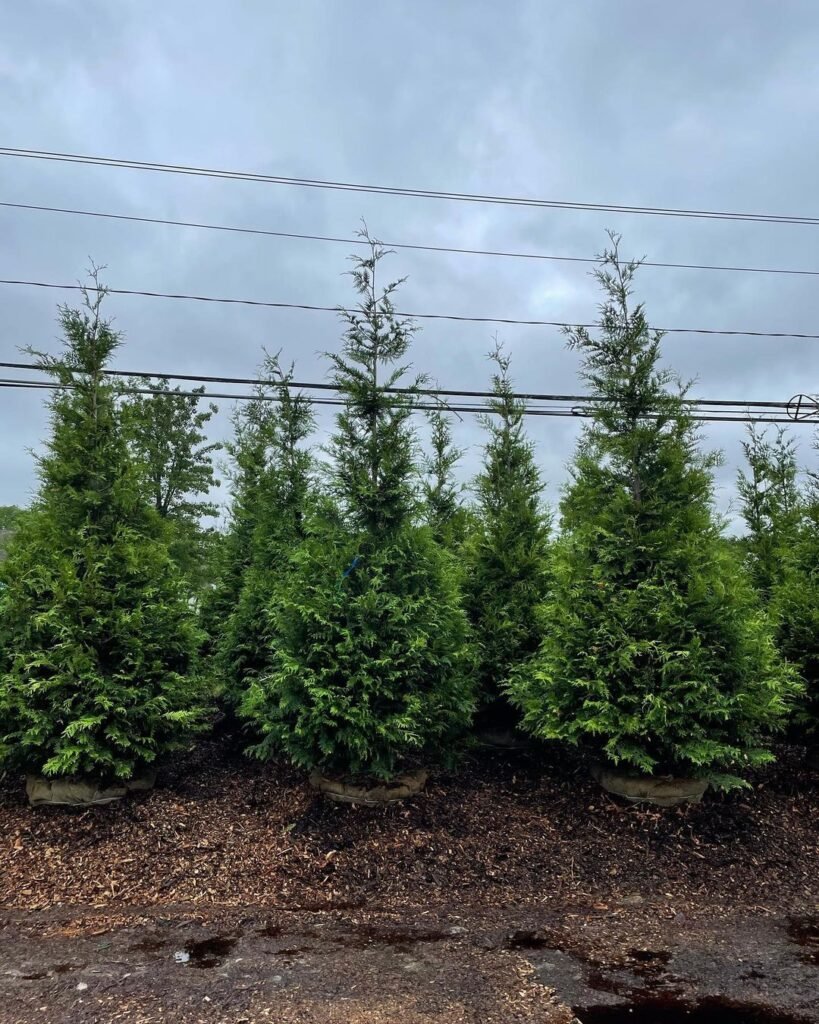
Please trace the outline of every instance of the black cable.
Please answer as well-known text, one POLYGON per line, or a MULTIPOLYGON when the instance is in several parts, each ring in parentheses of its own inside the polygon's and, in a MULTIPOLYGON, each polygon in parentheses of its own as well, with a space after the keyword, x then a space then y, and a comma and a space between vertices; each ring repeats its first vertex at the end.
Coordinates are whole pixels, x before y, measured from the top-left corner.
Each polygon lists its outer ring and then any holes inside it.
MULTIPOLYGON (((360 246, 369 244, 360 238, 356 238, 278 231, 264 229, 113 213, 0 201, 0 207, 25 210, 65 214, 140 223, 191 228, 280 238, 337 243, 360 246)), ((513 258, 534 260, 579 263, 601 265, 600 257, 577 257, 513 251, 476 249, 384 241, 383 245, 390 249, 513 258)), ((639 264, 645 267, 707 271, 716 271, 808 276, 819 276, 819 271, 797 269, 675 263, 643 260, 639 264)))
MULTIPOLYGON (((273 402, 277 399, 273 395, 190 391, 181 390, 169 393, 176 396, 212 399, 273 402)), ((73 389, 79 385, 56 382, 6 378, 0 380, 0 387, 28 390, 50 390, 73 389)), ((461 405, 443 405, 436 403, 412 402, 412 410, 436 410, 482 414, 494 412, 489 406, 481 404, 461 405)), ((539 409, 525 410, 526 414, 565 417, 585 416, 589 414, 570 408, 564 409, 539 409)), ((167 396, 169 392, 157 389, 128 387, 119 390, 121 394, 139 394, 159 396, 167 396)), ((348 403, 343 399, 308 398, 309 404, 342 407, 348 403)))
MULTIPOLYGON (((252 377, 236 377, 107 369, 106 374, 118 377, 243 385, 258 385, 268 387, 283 387, 281 380, 252 377)), ((496 392, 462 389, 387 387, 385 391, 392 394, 420 394, 426 397, 491 398, 496 397, 496 392)), ((514 392, 509 395, 513 400, 526 402, 539 401, 583 403, 603 402, 610 400, 600 396, 525 392, 514 392)), ((790 403, 773 401, 737 400, 690 398, 687 402, 694 406, 787 409, 790 403)), ((299 390, 327 390, 336 392, 340 389, 335 384, 324 382, 288 381, 288 387, 299 390)), ((0 369, 42 370, 41 364, 30 362, 0 362, 0 369)))
MULTIPOLYGON (((145 290, 115 288, 106 286, 99 288, 77 284, 67 284, 15 279, 0 279, 0 285, 22 286, 71 291, 103 291, 109 294, 270 308, 339 313, 355 313, 359 311, 341 306, 325 306, 312 304, 279 302, 178 293, 169 293, 145 290)), ((580 328, 595 329, 599 324, 549 321, 545 320, 474 316, 450 314, 395 311, 394 315, 403 318, 527 326, 546 326, 570 329, 580 328)), ((819 340, 819 334, 741 330, 731 329, 656 327, 651 329, 664 334, 690 334, 819 340)))
POLYGON ((819 218, 800 215, 765 214, 596 203, 480 194, 355 183, 228 170, 108 157, 86 155, 10 147, 0 147, 0 156, 4 156, 78 164, 178 174, 302 187, 476 203, 552 209, 560 209, 705 219, 818 226, 819 218))
MULTIPOLYGON (((689 418, 693 421, 714 423, 729 422, 777 424, 789 424, 795 422, 810 422, 806 419, 795 421, 787 417, 739 415, 713 415, 691 414, 689 418)), ((455 405, 432 403, 412 402, 412 411, 440 411, 457 413, 496 414, 494 409, 487 405, 455 405)), ((0 379, 0 388, 17 388, 21 390, 57 390, 74 388, 78 385, 43 381, 0 379)), ((275 401, 274 396, 236 394, 193 391, 174 391, 176 395, 195 398, 249 401, 275 401)), ((590 418, 594 413, 578 405, 570 409, 544 409, 527 407, 522 410, 525 415, 545 417, 572 418, 590 418)), ((168 395, 166 391, 144 388, 123 388, 121 394, 168 395)), ((336 407, 344 407, 348 402, 340 399, 309 399, 311 404, 336 407)), ((655 418, 649 414, 648 419, 655 418)))

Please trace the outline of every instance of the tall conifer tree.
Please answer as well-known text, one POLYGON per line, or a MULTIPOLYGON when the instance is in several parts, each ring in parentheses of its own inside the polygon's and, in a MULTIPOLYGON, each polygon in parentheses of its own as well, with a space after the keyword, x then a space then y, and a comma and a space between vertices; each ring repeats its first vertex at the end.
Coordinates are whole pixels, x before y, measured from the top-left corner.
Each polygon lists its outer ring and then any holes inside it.
MULTIPOLYGON (((777 627, 777 638, 782 652, 798 670, 805 684, 806 690, 797 714, 796 734, 807 738, 815 756, 819 755, 819 474, 810 474, 800 502, 800 519, 783 561, 784 568, 773 590, 771 604, 777 627)), ((819 452, 819 432, 813 446, 819 452)))
POLYGON ((748 566, 754 583, 766 603, 781 584, 785 567, 791 558, 792 548, 797 538, 802 513, 798 482, 798 469, 794 442, 780 429, 772 441, 755 426, 751 426, 743 446, 748 466, 747 473, 740 470, 737 483, 742 515, 749 532, 742 543, 748 554, 748 566))
POLYGON ((213 455, 222 448, 220 444, 208 441, 205 431, 212 417, 218 410, 213 403, 200 407, 202 387, 186 392, 160 379, 147 388, 144 380, 132 379, 122 406, 122 420, 129 447, 141 470, 143 490, 159 516, 165 520, 170 532, 170 553, 189 582, 192 596, 199 599, 210 577, 214 531, 204 526, 202 520, 217 516, 218 509, 210 498, 210 490, 219 485, 214 472, 213 455))
MULTIPOLYGON (((305 443, 315 427, 311 405, 304 395, 292 391, 293 368, 283 372, 276 357, 267 357, 261 371, 264 378, 273 384, 260 428, 260 463, 253 486, 253 526, 247 535, 248 555, 235 605, 228 616, 219 645, 219 668, 232 700, 239 700, 250 681, 268 668, 275 639, 270 632, 268 606, 295 549, 305 536, 307 520, 313 511, 311 497, 312 455, 305 443)), ((247 504, 247 495, 239 495, 241 506, 247 504)))
POLYGON ((649 329, 642 306, 630 307, 629 296, 637 264, 621 262, 614 235, 612 249, 604 253, 597 275, 605 294, 598 334, 579 328, 569 332, 570 343, 583 357, 582 377, 596 400, 576 455, 571 482, 562 501, 563 533, 554 561, 555 585, 544 610, 545 637, 537 654, 514 678, 511 693, 524 714, 524 726, 538 737, 580 743, 612 761, 643 772, 708 776, 719 787, 738 786, 743 767, 770 759, 765 732, 781 724, 799 688, 777 656, 771 632, 748 579, 722 540, 712 503, 712 472, 718 457, 702 453, 684 389, 671 372, 659 367, 661 334, 649 329))
POLYGON ((0 633, 4 638, 5 662, 0 679, 0 758, 35 774, 105 780, 130 779, 164 753, 185 743, 198 718, 194 657, 198 638, 182 584, 169 556, 162 522, 144 499, 122 429, 115 387, 105 370, 120 340, 99 312, 103 294, 95 278, 83 311, 61 309, 65 351, 58 358, 37 353, 40 365, 60 386, 51 401, 51 436, 39 464, 40 492, 13 543, 2 573, 6 585, 0 605, 0 633))
POLYGON ((291 556, 282 587, 270 604, 271 626, 275 639, 271 669, 252 684, 242 710, 262 737, 253 752, 264 758, 280 750, 297 765, 345 774, 388 778, 409 759, 431 749, 446 750, 468 721, 472 710, 471 684, 465 671, 466 625, 450 563, 426 528, 419 527, 417 444, 411 422, 413 393, 391 393, 404 376, 413 325, 396 314, 392 302, 397 282, 380 288, 375 277, 386 251, 367 236, 369 255, 354 260, 353 279, 360 301, 354 309, 341 312, 346 329, 341 353, 328 354, 333 366, 332 381, 346 400, 330 444, 329 484, 340 511, 340 523, 314 522, 311 534, 291 556))
POLYGON ((428 414, 431 431, 430 442, 430 452, 423 460, 424 477, 423 482, 424 516, 436 540, 448 550, 457 551, 465 538, 468 516, 461 501, 462 487, 456 482, 454 470, 465 452, 453 443, 452 430, 449 417, 443 409, 437 409, 428 414))
POLYGON ((543 485, 535 459, 534 446, 524 432, 525 403, 515 396, 508 355, 499 346, 489 355, 496 368, 492 378, 491 413, 481 421, 488 436, 484 452, 483 467, 474 484, 476 497, 475 524, 466 549, 467 578, 465 585, 465 604, 473 628, 477 653, 477 676, 481 723, 494 731, 503 731, 515 725, 520 715, 511 708, 502 692, 513 669, 536 651, 541 635, 536 611, 547 594, 548 580, 549 519, 542 502, 543 485))

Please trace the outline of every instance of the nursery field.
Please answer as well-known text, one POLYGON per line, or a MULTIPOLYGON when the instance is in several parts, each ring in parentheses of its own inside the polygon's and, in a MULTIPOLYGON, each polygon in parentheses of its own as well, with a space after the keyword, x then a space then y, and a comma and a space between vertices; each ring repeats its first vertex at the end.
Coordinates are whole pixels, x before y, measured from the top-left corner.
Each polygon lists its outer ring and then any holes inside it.
POLYGON ((210 740, 160 774, 155 792, 114 805, 73 812, 28 808, 19 778, 5 777, 0 806, 1 1020, 380 1021, 568 1021, 570 1006, 592 1021, 607 1007, 722 999, 811 1021, 819 1020, 819 772, 805 766, 802 747, 781 747, 776 765, 756 772, 750 789, 678 808, 649 808, 613 800, 588 778, 586 765, 542 752, 474 752, 456 773, 434 772, 424 793, 410 801, 381 809, 328 804, 307 788, 303 773, 281 764, 248 763, 229 735, 210 740))
POLYGON ((685 385, 661 365, 661 337, 630 298, 638 263, 621 261, 615 234, 596 274, 604 292, 599 328, 569 331, 589 393, 587 419, 558 509, 550 509, 507 352, 494 348, 480 472, 468 485, 459 479, 449 410, 430 401, 407 363, 415 325, 392 305, 400 281, 376 286, 376 268, 390 252, 363 233, 370 254, 353 260, 357 306, 341 311, 341 350, 325 353, 338 410, 328 444, 318 445, 314 404, 289 369, 268 355, 225 444, 209 441, 203 391, 121 382, 110 366, 123 340, 101 313, 106 291, 94 274, 80 310, 61 306, 62 354, 37 353, 37 369, 51 378, 50 435, 38 460, 39 490, 29 509, 11 509, 7 556, 0 569, 0 1024, 28 1021, 452 1021, 626 1024, 819 1024, 819 548, 819 477, 799 467, 791 438, 750 428, 736 488, 748 534, 729 538, 713 497, 720 452, 707 451, 685 385), (209 526, 216 450, 227 452, 230 513, 222 531, 209 526))
POLYGON ((2 195, 0 409, 0 1024, 819 1024, 819 312, 815 133, 817 4, 454 3, 51 3, 4 3, 0 45, 2 195))

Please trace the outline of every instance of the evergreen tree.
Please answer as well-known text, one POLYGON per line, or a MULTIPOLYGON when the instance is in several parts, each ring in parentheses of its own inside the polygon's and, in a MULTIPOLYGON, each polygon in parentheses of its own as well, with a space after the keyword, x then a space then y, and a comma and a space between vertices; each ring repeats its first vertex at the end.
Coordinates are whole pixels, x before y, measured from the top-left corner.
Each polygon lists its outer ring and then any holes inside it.
POLYGON ((777 657, 770 628, 759 608, 749 580, 722 540, 712 504, 712 472, 718 457, 702 454, 683 385, 659 364, 661 335, 650 330, 642 306, 628 307, 636 263, 621 264, 614 235, 612 250, 604 253, 598 276, 606 295, 597 337, 581 328, 569 332, 570 344, 583 354, 582 375, 596 401, 577 453, 572 478, 562 503, 563 535, 555 553, 553 590, 544 610, 545 635, 538 653, 514 678, 510 694, 524 713, 524 726, 538 737, 581 743, 611 760, 644 772, 708 776, 718 787, 741 785, 741 767, 770 760, 764 734, 781 723, 799 687, 777 657))
POLYGON ((254 386, 254 397, 236 410, 232 418, 234 438, 224 446, 230 461, 226 470, 230 483, 232 502, 226 529, 213 549, 211 574, 215 582, 203 597, 200 619, 205 635, 205 655, 211 662, 223 645, 227 623, 238 602, 246 574, 252 562, 253 538, 258 523, 259 493, 266 460, 270 428, 272 395, 266 383, 260 382, 254 386))
POLYGON ((164 753, 185 744, 198 718, 196 685, 192 674, 197 635, 180 581, 166 547, 161 521, 142 498, 139 477, 130 459, 117 408, 117 394, 105 369, 120 340, 99 314, 103 293, 94 276, 94 288, 85 293, 85 310, 61 309, 65 350, 59 358, 37 353, 39 365, 61 385, 51 401, 51 435, 45 456, 39 459, 40 491, 14 542, 1 573, 7 586, 0 604, 0 633, 4 638, 5 662, 0 680, 0 758, 28 771, 51 776, 76 776, 104 780, 129 779, 164 753))
POLYGON ((267 608, 292 550, 305 538, 305 521, 310 512, 312 456, 304 444, 314 429, 314 419, 310 403, 303 394, 292 392, 293 367, 283 373, 276 358, 267 357, 262 372, 267 379, 276 381, 259 436, 263 448, 254 489, 254 525, 249 537, 249 562, 246 566, 236 604, 227 621, 219 652, 219 664, 225 684, 235 703, 251 678, 264 671, 270 662, 272 645, 267 608))
POLYGON ((212 531, 203 528, 202 519, 217 516, 217 507, 208 497, 210 491, 219 484, 214 471, 213 456, 222 446, 217 443, 208 443, 205 428, 218 409, 211 403, 200 409, 202 386, 187 393, 163 380, 154 381, 147 395, 144 381, 131 380, 122 405, 122 421, 129 447, 141 470, 144 491, 158 515, 166 521, 170 532, 170 552, 180 569, 190 581, 195 595, 200 594, 208 576, 212 531))
MULTIPOLYGON (((809 738, 809 742, 815 747, 819 739, 819 476, 812 473, 800 504, 801 518, 784 560, 784 568, 773 591, 771 605, 777 625, 777 639, 783 654, 798 670, 806 686, 806 691, 797 718, 797 731, 809 738)), ((819 434, 814 445, 819 451, 819 434)))
POLYGON ((737 485, 741 503, 741 509, 748 531, 744 544, 748 553, 748 565, 753 581, 763 598, 768 601, 776 588, 781 585, 785 566, 798 533, 801 514, 797 476, 798 470, 794 443, 781 428, 772 442, 752 424, 743 447, 749 469, 748 475, 740 469, 737 485))
POLYGON ((418 521, 416 438, 410 423, 415 385, 399 396, 389 391, 402 379, 413 326, 395 314, 392 300, 397 283, 378 289, 375 276, 385 251, 365 235, 370 244, 369 256, 356 259, 352 277, 361 300, 355 309, 342 312, 346 329, 341 354, 328 354, 333 366, 333 382, 346 399, 330 444, 329 484, 342 516, 336 524, 314 519, 305 541, 292 553, 269 610, 274 641, 270 671, 252 683, 242 710, 262 737, 252 753, 264 758, 280 751, 301 767, 387 778, 409 757, 431 748, 445 749, 469 721, 473 697, 464 669, 466 626, 450 561, 418 521))
POLYGON ((429 415, 431 434, 430 441, 431 453, 423 458, 424 477, 422 485, 424 505, 424 517, 436 540, 449 550, 457 550, 465 539, 468 517, 460 499, 462 488, 454 479, 454 469, 465 452, 453 443, 450 421, 443 409, 435 409, 429 415))
POLYGON ((25 515, 25 510, 14 505, 0 506, 0 531, 12 531, 18 528, 22 521, 25 515))
MULTIPOLYGON (((20 527, 27 514, 27 510, 11 505, 9 506, 0 506, 0 562, 5 560, 7 549, 15 533, 20 527)), ((0 583, 0 592, 3 588, 2 583, 0 583)))
POLYGON ((477 500, 475 525, 466 549, 467 576, 464 600, 478 650, 477 675, 483 722, 493 728, 507 729, 515 725, 519 717, 502 694, 513 668, 530 657, 538 647, 541 633, 536 611, 548 592, 548 552, 550 523, 542 503, 543 486, 535 460, 534 446, 524 433, 525 402, 515 397, 508 356, 497 346, 490 356, 497 368, 492 377, 491 413, 481 420, 488 437, 484 452, 484 466, 474 485, 477 500))

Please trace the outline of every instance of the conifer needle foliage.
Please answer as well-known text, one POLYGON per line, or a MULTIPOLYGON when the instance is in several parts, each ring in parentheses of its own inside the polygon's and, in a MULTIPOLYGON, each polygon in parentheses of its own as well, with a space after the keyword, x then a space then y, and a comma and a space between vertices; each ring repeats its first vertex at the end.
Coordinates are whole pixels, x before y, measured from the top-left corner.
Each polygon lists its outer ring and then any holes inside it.
POLYGON ((255 428, 245 435, 246 440, 252 439, 247 455, 256 449, 257 463, 252 456, 247 465, 255 467, 252 479, 246 478, 253 494, 241 494, 237 515, 245 514, 252 499, 253 523, 244 540, 248 548, 239 554, 244 563, 234 606, 229 612, 219 644, 218 668, 230 702, 238 701, 250 680, 268 667, 275 638, 271 635, 268 605, 295 548, 305 537, 305 524, 313 506, 312 481, 313 457, 306 443, 314 428, 314 417, 309 400, 302 394, 292 392, 293 366, 283 372, 276 357, 267 356, 260 375, 275 382, 270 400, 254 411, 255 428))
POLYGON ((537 655, 513 678, 510 693, 524 714, 524 726, 538 737, 582 744, 613 762, 645 772, 708 776, 716 786, 740 786, 742 767, 771 759, 764 734, 780 724, 799 688, 776 654, 772 634, 743 569, 723 542, 712 504, 712 472, 718 457, 702 453, 682 384, 659 364, 661 335, 650 330, 642 307, 628 304, 636 264, 620 262, 615 236, 597 275, 605 293, 598 334, 575 328, 568 338, 584 359, 582 377, 598 401, 578 447, 571 482, 562 501, 563 535, 555 553, 553 589, 544 609, 544 638, 537 655))
POLYGON ((393 295, 400 281, 380 288, 376 278, 385 250, 365 234, 370 254, 354 260, 352 277, 360 301, 355 309, 341 313, 345 328, 341 352, 330 354, 333 382, 346 401, 327 451, 333 457, 326 474, 339 516, 312 518, 306 540, 294 550, 280 574, 281 582, 269 606, 273 641, 270 670, 252 683, 242 711, 262 737, 252 752, 263 759, 281 751, 297 765, 345 774, 388 778, 410 758, 430 749, 445 749, 467 724, 472 710, 471 684, 465 672, 466 627, 451 562, 425 527, 419 526, 417 442, 410 420, 415 384, 403 396, 390 393, 410 368, 405 363, 414 326, 394 313, 393 295))
MULTIPOLYGON (((215 584, 203 596, 200 619, 205 635, 205 654, 211 664, 224 648, 225 625, 236 607, 243 585, 244 577, 252 562, 253 538, 258 524, 259 496, 267 458, 272 396, 268 387, 261 382, 254 385, 254 397, 243 405, 238 406, 232 417, 233 439, 224 446, 230 460, 227 475, 231 484, 232 500, 227 528, 212 551, 212 572, 215 584)), ((218 671, 225 671, 222 664, 218 671)))
MULTIPOLYGON (((808 736, 814 746, 819 740, 819 476, 812 475, 800 504, 801 516, 793 538, 783 560, 784 569, 773 591, 771 603, 777 626, 777 638, 784 655, 798 670, 806 686, 806 691, 797 718, 797 730, 808 736)), ((819 450, 819 436, 814 444, 819 450)))
POLYGON ((541 634, 537 611, 548 589, 549 520, 542 502, 543 486, 535 459, 534 447, 524 432, 525 402, 515 397, 509 358, 498 345, 489 355, 496 368, 492 378, 493 397, 489 403, 494 414, 483 417, 482 424, 487 434, 483 467, 474 484, 476 499, 474 526, 465 550, 467 571, 465 601, 477 648, 477 678, 479 698, 487 725, 505 727, 517 720, 502 694, 513 668, 530 657, 538 647, 541 634))
POLYGON ((0 674, 0 758, 20 768, 50 776, 79 776, 105 780, 131 778, 164 753, 185 744, 199 717, 193 657, 198 637, 178 574, 166 548, 163 524, 142 496, 140 476, 130 458, 117 407, 117 393, 105 369, 120 340, 100 314, 103 290, 87 291, 84 310, 61 309, 60 320, 65 338, 60 357, 37 354, 41 367, 63 386, 51 400, 51 436, 39 464, 40 492, 14 541, 1 573, 5 586, 0 599, 0 629, 4 650, 0 674))
POLYGON ((159 516, 165 520, 170 536, 170 553, 189 582, 192 595, 199 598, 209 576, 209 557, 214 540, 213 531, 203 527, 201 520, 217 516, 218 508, 209 498, 209 491, 220 484, 214 473, 213 456, 221 447, 220 443, 208 443, 205 429, 218 409, 212 402, 202 407, 198 395, 205 391, 204 385, 187 394, 159 378, 151 386, 151 394, 139 393, 146 390, 144 380, 130 380, 127 393, 122 405, 122 421, 129 447, 141 470, 143 490, 159 516))
POLYGON ((752 424, 743 448, 748 465, 748 472, 739 471, 737 483, 741 510, 748 532, 743 541, 752 580, 765 601, 769 601, 782 582, 784 569, 790 560, 793 546, 798 534, 802 511, 797 477, 798 471, 794 442, 780 428, 772 440, 752 424))
POLYGON ((448 550, 457 551, 465 539, 468 522, 468 514, 461 501, 462 487, 455 481, 454 470, 465 452, 453 443, 450 418, 441 408, 429 413, 428 418, 431 430, 430 443, 431 452, 423 458, 424 477, 422 486, 425 510, 425 519, 432 531, 434 538, 448 550))

